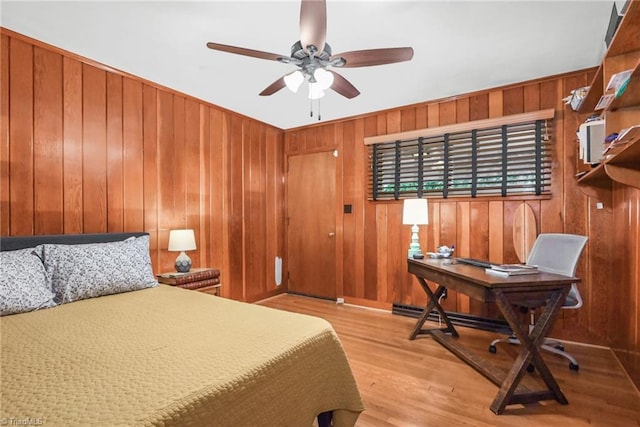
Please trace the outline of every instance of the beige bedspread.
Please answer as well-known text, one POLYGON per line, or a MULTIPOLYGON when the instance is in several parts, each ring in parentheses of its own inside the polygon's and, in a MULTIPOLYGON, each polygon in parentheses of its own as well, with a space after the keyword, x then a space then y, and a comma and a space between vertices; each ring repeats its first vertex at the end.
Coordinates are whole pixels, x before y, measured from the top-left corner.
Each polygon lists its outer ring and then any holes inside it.
POLYGON ((161 285, 155 288, 80 301, 30 313, 7 316, 0 319, 1 351, 0 418, 12 420, 40 420, 46 425, 109 425, 310 426, 318 413, 334 409, 334 426, 352 426, 363 406, 343 350, 331 326, 322 319, 241 303, 196 292, 161 285))

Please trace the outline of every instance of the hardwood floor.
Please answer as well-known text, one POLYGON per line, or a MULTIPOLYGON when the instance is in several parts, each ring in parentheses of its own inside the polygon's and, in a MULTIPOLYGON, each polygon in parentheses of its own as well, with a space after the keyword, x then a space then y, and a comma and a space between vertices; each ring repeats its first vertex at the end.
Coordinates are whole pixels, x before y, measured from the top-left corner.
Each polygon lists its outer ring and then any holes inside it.
MULTIPOLYGON (((640 426, 640 397, 609 349, 566 344, 566 349, 576 356, 580 364, 580 372, 569 371, 567 360, 545 353, 544 358, 569 401, 569 405, 561 405, 552 400, 536 404, 508 406, 504 414, 499 416, 493 414, 489 407, 499 389, 428 336, 409 342, 408 337, 415 323, 414 319, 354 306, 338 305, 333 302, 292 295, 280 295, 258 303, 265 306, 322 317, 331 323, 338 334, 348 357, 366 408, 359 418, 357 426, 528 426, 640 426)), ((497 334, 466 328, 458 328, 463 342, 479 354, 496 361, 507 370, 517 353, 517 347, 499 343, 497 355, 487 352, 488 344, 497 334)), ((525 384, 538 389, 538 376, 534 373, 526 375, 525 384)))

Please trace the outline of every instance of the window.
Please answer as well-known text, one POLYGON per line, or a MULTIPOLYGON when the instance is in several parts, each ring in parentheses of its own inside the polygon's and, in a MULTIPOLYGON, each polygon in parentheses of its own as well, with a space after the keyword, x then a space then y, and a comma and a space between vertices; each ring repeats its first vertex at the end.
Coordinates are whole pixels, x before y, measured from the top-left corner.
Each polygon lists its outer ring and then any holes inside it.
POLYGON ((540 119, 528 122, 474 129, 374 144, 369 146, 370 170, 370 200, 382 200, 421 197, 457 197, 500 196, 531 194, 537 195, 549 194, 551 174, 550 125, 548 121, 540 119))

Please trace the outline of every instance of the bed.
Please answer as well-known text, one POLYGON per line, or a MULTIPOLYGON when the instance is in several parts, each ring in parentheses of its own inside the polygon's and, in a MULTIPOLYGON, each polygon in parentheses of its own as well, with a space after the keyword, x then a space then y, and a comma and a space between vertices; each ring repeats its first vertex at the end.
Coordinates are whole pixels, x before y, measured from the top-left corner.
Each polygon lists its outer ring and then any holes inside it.
MULTIPOLYGON (((331 325, 322 319, 239 302, 164 285, 155 285, 145 288, 61 303, 53 307, 0 317, 1 367, 0 418, 25 423, 55 425, 115 425, 310 426, 318 416, 319 425, 352 426, 363 408, 359 393, 343 349, 331 325)), ((143 238, 145 233, 112 235, 39 236, 1 239, 1 251, 35 247, 41 243, 79 244, 115 241, 132 237, 143 238)))

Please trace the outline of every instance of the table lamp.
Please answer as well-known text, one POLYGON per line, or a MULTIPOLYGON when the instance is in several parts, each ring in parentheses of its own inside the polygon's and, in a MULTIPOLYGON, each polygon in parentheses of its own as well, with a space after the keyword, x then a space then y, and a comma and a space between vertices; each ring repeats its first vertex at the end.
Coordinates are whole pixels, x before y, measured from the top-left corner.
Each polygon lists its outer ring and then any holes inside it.
POLYGON ((428 224, 428 206, 427 199, 405 199, 403 207, 403 224, 408 225, 412 225, 412 232, 411 243, 408 252, 408 257, 411 258, 416 254, 421 254, 421 252, 418 235, 419 229, 418 225, 428 224))
POLYGON ((182 229, 178 230, 171 230, 169 236, 168 251, 180 251, 180 253, 176 259, 175 265, 176 271, 185 273, 190 271, 192 262, 185 252, 191 250, 196 250, 195 235, 193 229, 182 229))

